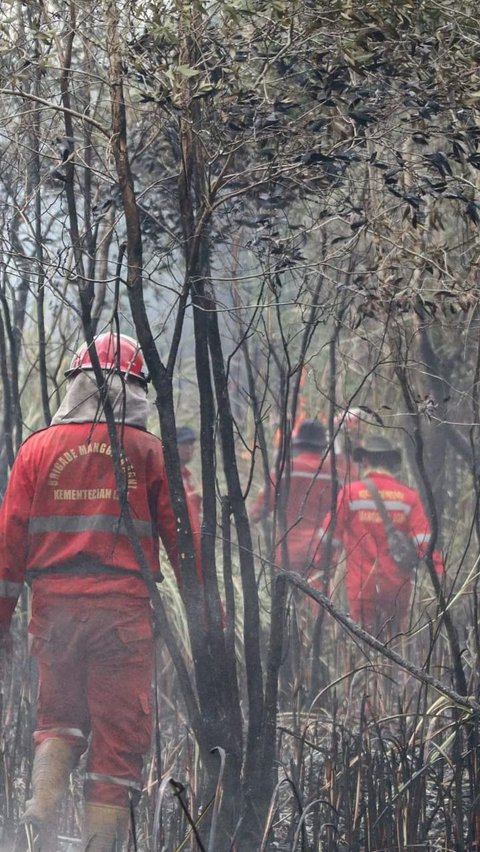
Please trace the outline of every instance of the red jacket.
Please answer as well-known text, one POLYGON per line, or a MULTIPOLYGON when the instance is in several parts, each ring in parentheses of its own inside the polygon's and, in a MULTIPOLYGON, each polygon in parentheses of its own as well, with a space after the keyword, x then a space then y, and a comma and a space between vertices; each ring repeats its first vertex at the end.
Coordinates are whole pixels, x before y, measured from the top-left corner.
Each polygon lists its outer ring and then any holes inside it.
MULTIPOLYGON (((346 558, 346 570, 345 583, 349 601, 359 597, 372 598, 378 595, 382 596, 395 595, 399 588, 412 581, 389 554, 386 530, 371 494, 363 480, 356 480, 342 488, 338 497, 334 538, 337 544, 343 544, 346 558)), ((430 526, 418 493, 385 471, 371 471, 368 475, 376 485, 396 527, 409 535, 417 546, 420 556, 424 554, 430 540, 430 526)), ((440 553, 435 552, 434 556, 437 573, 441 573, 443 569, 440 553)), ((325 533, 331 521, 329 514, 321 530, 321 536, 325 533)))
MULTIPOLYGON (((289 487, 286 502, 286 538, 290 569, 298 571, 304 571, 319 559, 319 545, 318 530, 331 506, 331 470, 329 457, 322 458, 319 453, 306 450, 293 457, 288 483, 286 472, 282 477, 280 488, 285 491, 289 487)), ((269 498, 269 505, 265 505, 266 489, 259 493, 251 510, 251 517, 254 523, 273 510, 276 498, 276 484, 275 475, 271 473, 271 484, 269 498)), ((277 562, 281 565, 281 534, 277 533, 277 562)))
MULTIPOLYGON (((33 582, 35 590, 64 595, 121 593, 137 597, 149 597, 121 516, 106 423, 71 423, 52 426, 34 434, 22 445, 14 465, 0 511, 0 623, 7 627, 25 579, 33 582)), ((160 439, 138 428, 125 426, 121 431, 126 460, 124 473, 128 484, 129 509, 147 562, 154 576, 159 574, 158 539, 159 535, 173 564, 177 565, 176 523, 170 500, 160 439)))

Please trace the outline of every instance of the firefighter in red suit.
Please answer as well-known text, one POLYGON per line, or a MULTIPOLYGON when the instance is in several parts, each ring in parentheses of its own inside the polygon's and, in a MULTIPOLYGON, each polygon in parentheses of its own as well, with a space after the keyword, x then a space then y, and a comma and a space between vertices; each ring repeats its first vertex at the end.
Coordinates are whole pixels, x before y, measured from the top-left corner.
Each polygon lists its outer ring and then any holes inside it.
MULTIPOLYGON (((336 545, 343 545, 346 563, 345 584, 351 617, 371 633, 377 635, 383 631, 391 636, 405 629, 414 578, 411 571, 403 569, 390 555, 385 527, 372 495, 364 480, 357 480, 345 485, 338 495, 334 533, 336 545)), ((409 535, 418 549, 419 558, 425 553, 430 539, 430 526, 418 493, 399 480, 394 474, 401 462, 401 453, 382 437, 372 437, 354 451, 353 460, 363 465, 363 475, 374 482, 396 527, 409 535)), ((435 550, 434 559, 437 573, 444 572, 440 554, 435 550)), ((328 515, 320 532, 323 537, 333 518, 328 515)))
MULTIPOLYGON (((52 824, 70 774, 86 747, 84 850, 99 852, 120 848, 128 832, 129 808, 141 791, 143 756, 150 748, 152 726, 150 700, 153 659, 152 613, 148 593, 123 522, 112 461, 112 450, 88 349, 84 344, 72 360, 66 397, 49 427, 32 435, 22 446, 13 467, 0 514, 0 624, 5 638, 24 579, 32 587, 32 612, 29 628, 39 669, 39 689, 31 799, 27 804, 24 821, 38 832, 42 848, 52 852, 52 824)), ((123 451, 123 471, 128 488, 128 505, 146 560, 154 576, 159 576, 158 539, 159 535, 173 564, 177 564, 176 523, 171 505, 160 440, 146 431, 148 409, 144 363, 137 342, 123 335, 102 334, 95 341, 98 358, 105 376, 123 451)))
MULTIPOLYGON (((300 425, 292 441, 293 455, 289 472, 284 471, 280 486, 281 492, 277 493, 275 473, 271 473, 270 486, 261 491, 252 507, 250 515, 253 522, 257 522, 272 511, 279 496, 285 496, 286 542, 289 568, 300 573, 304 576, 310 575, 318 564, 320 557, 318 530, 331 506, 331 472, 329 456, 325 456, 327 442, 325 428, 318 420, 304 420, 300 425)), ((282 566, 282 533, 277 538, 276 559, 278 564, 282 566)))
POLYGON ((192 530, 192 534, 198 538, 200 536, 202 501, 201 495, 196 485, 191 471, 188 465, 193 457, 196 439, 196 435, 193 429, 188 426, 181 426, 177 428, 176 435, 178 452, 182 477, 190 520, 192 530))

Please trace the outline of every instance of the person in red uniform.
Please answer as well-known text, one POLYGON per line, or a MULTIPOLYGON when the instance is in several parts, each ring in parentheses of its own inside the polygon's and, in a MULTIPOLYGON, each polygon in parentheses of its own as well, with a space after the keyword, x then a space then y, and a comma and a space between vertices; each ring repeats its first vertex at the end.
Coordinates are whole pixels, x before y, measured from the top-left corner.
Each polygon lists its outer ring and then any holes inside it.
MULTIPOLYGON (((300 425, 292 441, 293 452, 290 471, 283 474, 280 487, 281 491, 277 494, 275 473, 271 474, 270 487, 262 489, 258 495, 250 511, 250 516, 253 522, 257 522, 272 511, 279 496, 285 498, 286 530, 285 534, 289 568, 305 576, 319 564, 320 556, 318 530, 331 506, 331 471, 329 457, 325 455, 327 441, 325 427, 318 420, 304 420, 300 425)), ((278 565, 282 565, 282 535, 277 537, 276 559, 278 565)))
MULTIPOLYGON (((152 610, 147 589, 125 527, 114 472, 110 440, 88 348, 84 344, 75 355, 69 370, 67 394, 49 427, 30 436, 21 447, 13 467, 0 513, 0 627, 6 640, 12 614, 25 579, 32 587, 32 612, 29 626, 39 670, 39 688, 31 798, 27 805, 23 821, 38 833, 42 848, 51 852, 55 812, 79 757, 86 749, 84 849, 95 852, 119 849, 128 831, 129 807, 142 789, 143 756, 150 747, 152 726, 150 704, 153 657, 152 610)), ((154 577, 159 577, 158 540, 160 536, 173 565, 177 565, 176 523, 169 494, 160 440, 146 431, 148 408, 144 362, 138 344, 129 337, 107 333, 97 337, 94 344, 106 381, 123 452, 123 471, 128 490, 128 507, 147 563, 154 577)))
MULTIPOLYGON (((389 551, 386 529, 371 493, 364 480, 367 476, 377 487, 396 528, 409 535, 418 549, 419 559, 426 552, 430 538, 430 525, 418 493, 398 479, 394 474, 401 462, 401 452, 380 436, 371 438, 354 450, 353 460, 363 465, 363 479, 347 483, 339 492, 336 511, 334 534, 337 545, 343 545, 346 560, 345 581, 346 594, 352 618, 372 634, 379 635, 382 631, 391 636, 405 629, 414 578, 412 572, 404 569, 393 559, 389 551)), ((444 573, 440 554, 434 551, 436 573, 444 573)), ((329 513, 319 535, 324 535, 333 519, 329 513)))
POLYGON ((191 471, 188 465, 191 461, 193 457, 197 437, 193 429, 188 426, 179 426, 176 431, 177 446, 183 483, 184 487, 193 535, 200 537, 201 520, 202 500, 201 495, 196 485, 191 471))

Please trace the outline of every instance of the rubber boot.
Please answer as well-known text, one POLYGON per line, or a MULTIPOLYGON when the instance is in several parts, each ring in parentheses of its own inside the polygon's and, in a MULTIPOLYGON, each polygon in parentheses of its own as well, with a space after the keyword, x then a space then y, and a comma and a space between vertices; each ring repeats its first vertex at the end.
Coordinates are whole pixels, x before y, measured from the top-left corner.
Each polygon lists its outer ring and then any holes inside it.
POLYGON ((78 761, 79 751, 70 743, 60 738, 49 738, 41 743, 36 749, 32 771, 32 797, 26 804, 26 809, 21 821, 26 824, 29 831, 39 836, 39 846, 43 849, 54 849, 53 838, 56 825, 56 814, 57 808, 66 791, 70 774, 78 761))
POLYGON ((130 814, 130 808, 105 804, 86 802, 85 807, 83 839, 82 852, 121 852, 127 840, 130 814))

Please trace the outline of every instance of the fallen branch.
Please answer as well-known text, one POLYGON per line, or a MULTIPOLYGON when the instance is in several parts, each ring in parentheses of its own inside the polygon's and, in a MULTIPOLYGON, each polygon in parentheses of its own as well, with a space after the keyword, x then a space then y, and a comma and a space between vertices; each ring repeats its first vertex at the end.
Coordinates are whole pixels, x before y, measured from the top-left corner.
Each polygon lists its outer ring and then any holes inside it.
POLYGON ((332 617, 358 639, 398 665, 418 680, 451 699, 457 705, 473 713, 479 713, 480 705, 473 697, 464 696, 416 666, 363 629, 344 612, 338 609, 326 595, 318 591, 311 586, 296 573, 279 569, 279 579, 280 576, 299 589, 330 613, 332 617))

